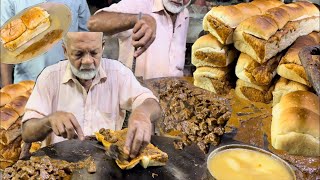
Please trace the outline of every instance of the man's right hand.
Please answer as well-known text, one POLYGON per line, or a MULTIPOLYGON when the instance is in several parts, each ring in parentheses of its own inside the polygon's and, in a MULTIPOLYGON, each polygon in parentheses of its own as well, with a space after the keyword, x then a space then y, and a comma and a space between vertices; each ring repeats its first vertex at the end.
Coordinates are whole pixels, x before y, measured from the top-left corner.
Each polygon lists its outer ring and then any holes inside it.
POLYGON ((155 39, 156 35, 156 22, 154 18, 152 16, 144 14, 141 18, 140 21, 139 19, 133 28, 132 43, 132 44, 137 50, 134 54, 135 58, 136 57, 140 56, 143 52, 147 50, 147 49, 152 43, 155 39))
POLYGON ((62 137, 70 139, 79 138, 80 140, 84 140, 84 135, 82 130, 75 116, 71 113, 59 111, 58 112, 52 113, 52 114, 48 116, 48 122, 54 133, 58 136, 62 136, 62 137))

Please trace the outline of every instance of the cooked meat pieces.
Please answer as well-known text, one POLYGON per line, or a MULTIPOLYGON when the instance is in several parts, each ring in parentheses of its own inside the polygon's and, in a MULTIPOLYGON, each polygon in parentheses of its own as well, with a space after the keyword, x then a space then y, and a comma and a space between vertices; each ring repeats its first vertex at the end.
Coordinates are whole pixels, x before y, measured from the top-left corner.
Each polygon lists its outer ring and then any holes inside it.
POLYGON ((41 157, 31 157, 30 160, 20 160, 16 162, 13 166, 5 169, 3 175, 3 180, 12 179, 27 179, 25 180, 34 179, 50 179, 54 180, 59 179, 70 179, 72 172, 76 169, 80 169, 86 167, 88 168, 88 172, 94 173, 95 171, 94 167, 92 167, 94 163, 93 159, 90 157, 84 161, 79 162, 75 163, 71 163, 66 161, 52 159, 47 156, 43 156, 41 157))
POLYGON ((193 142, 197 143, 200 149, 206 152, 210 144, 218 145, 220 137, 224 132, 224 126, 230 117, 231 115, 231 108, 227 99, 219 97, 211 92, 198 88, 184 80, 167 78, 153 80, 148 82, 148 87, 156 94, 157 94, 160 100, 160 105, 162 109, 164 117, 160 123, 160 127, 164 133, 168 133, 171 131, 181 131, 183 135, 181 142, 175 142, 174 145, 177 149, 182 149, 185 145, 189 145, 193 142))

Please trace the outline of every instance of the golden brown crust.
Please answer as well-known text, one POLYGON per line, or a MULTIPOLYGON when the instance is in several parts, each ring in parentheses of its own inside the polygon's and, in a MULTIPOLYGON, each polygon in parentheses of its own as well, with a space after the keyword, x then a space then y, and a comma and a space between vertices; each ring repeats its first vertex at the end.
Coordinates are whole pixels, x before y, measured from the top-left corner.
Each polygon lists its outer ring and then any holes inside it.
POLYGON ((2 92, 4 92, 10 95, 11 98, 13 99, 18 96, 19 96, 27 91, 27 89, 23 86, 19 84, 10 84, 12 85, 8 85, 4 87, 0 90, 2 92))
POLYGON ((10 126, 14 124, 19 117, 19 116, 16 112, 15 110, 10 107, 3 107, 1 108, 0 109, 0 126, 1 128, 6 130, 10 128, 10 126))
POLYGON ((258 7, 262 13, 263 13, 269 9, 280 6, 280 5, 284 5, 283 4, 281 1, 273 0, 255 0, 250 3, 258 7))
POLYGON ((211 63, 218 67, 224 67, 226 64, 226 54, 224 53, 216 53, 208 52, 196 51, 198 52, 194 52, 196 53, 194 54, 197 59, 201 59, 200 60, 205 62, 206 63, 211 63))
POLYGON ((14 20, 8 24, 2 29, 1 30, 1 40, 2 40, 4 44, 13 40, 17 39, 22 34, 26 31, 26 27, 21 20, 22 19, 16 19, 14 20))
POLYGON ((6 94, 8 93, 0 92, 0 107, 5 106, 3 105, 7 105, 6 104, 11 102, 11 98, 10 95, 6 94))
POLYGON ((21 19, 25 25, 26 25, 28 29, 34 29, 44 20, 49 16, 47 12, 43 9, 40 7, 34 7, 30 9, 21 16, 21 19))
POLYGON ((266 11, 265 15, 269 17, 275 21, 278 27, 278 29, 281 29, 286 25, 290 18, 289 14, 284 9, 277 7, 276 8, 268 9, 270 10, 266 11))
POLYGON ((20 116, 22 116, 24 114, 25 110, 25 106, 28 100, 28 97, 24 96, 19 96, 15 98, 14 98, 10 103, 5 106, 6 107, 10 107, 15 110, 18 114, 20 116))
POLYGON ((24 80, 26 81, 22 81, 18 83, 23 86, 28 90, 32 90, 35 84, 35 82, 31 80, 24 80))
POLYGON ((307 14, 307 11, 300 5, 296 3, 289 3, 291 4, 286 4, 278 7, 282 9, 283 9, 288 13, 290 17, 290 21, 292 21, 296 20, 301 17, 307 14))

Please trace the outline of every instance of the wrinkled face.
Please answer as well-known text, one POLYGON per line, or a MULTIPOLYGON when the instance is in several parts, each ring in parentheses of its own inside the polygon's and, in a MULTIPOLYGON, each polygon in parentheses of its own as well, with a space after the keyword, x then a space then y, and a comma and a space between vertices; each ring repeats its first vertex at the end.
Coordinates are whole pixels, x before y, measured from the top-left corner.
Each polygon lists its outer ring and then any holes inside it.
POLYGON ((162 0, 163 2, 163 4, 166 10, 174 14, 180 13, 184 8, 190 4, 191 0, 162 0))
POLYGON ((70 62, 72 71, 75 76, 81 79, 88 80, 94 78, 97 73, 100 62, 102 57, 104 44, 102 38, 103 40, 103 33, 97 32, 70 32, 66 35, 63 47, 65 52, 65 54, 70 62))

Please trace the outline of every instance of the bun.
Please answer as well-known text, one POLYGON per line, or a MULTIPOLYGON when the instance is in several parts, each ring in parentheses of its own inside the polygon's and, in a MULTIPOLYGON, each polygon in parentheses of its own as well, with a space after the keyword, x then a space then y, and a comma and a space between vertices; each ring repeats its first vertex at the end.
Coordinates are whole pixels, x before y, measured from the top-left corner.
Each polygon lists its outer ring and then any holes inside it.
POLYGON ((308 35, 299 37, 295 42, 289 49, 285 55, 281 60, 277 69, 277 73, 281 76, 290 80, 295 81, 308 86, 311 87, 311 85, 309 81, 308 80, 307 75, 304 68, 301 63, 299 55, 299 53, 305 46, 316 45, 320 43, 319 38, 320 40, 320 36, 319 33, 314 32, 308 35))
POLYGON ((0 92, 2 92, 6 93, 13 99, 18 96, 20 96, 20 95, 25 93, 28 90, 25 87, 19 84, 11 84, 9 85, 8 85, 4 87, 0 90, 0 92))
POLYGON ((235 47, 240 51, 246 53, 259 63, 263 63, 291 45, 298 37, 309 34, 313 31, 319 31, 320 27, 319 10, 317 10, 318 14, 312 13, 305 13, 308 11, 315 11, 314 8, 317 8, 311 3, 306 2, 302 3, 295 3, 283 5, 277 8, 269 10, 264 15, 254 16, 247 19, 240 23, 235 30, 233 38, 235 47))
POLYGON ((3 105, 7 105, 6 104, 11 102, 11 98, 10 95, 6 94, 8 93, 0 92, 0 107, 5 106, 3 105))
POLYGON ((244 81, 258 85, 265 86, 271 85, 271 81, 272 81, 276 74, 276 70, 278 66, 280 60, 282 56, 282 54, 280 54, 272 58, 268 61, 262 64, 260 64, 251 58, 251 57, 244 53, 241 53, 237 62, 236 68, 235 72, 238 78, 244 81))
POLYGON ((297 91, 295 92, 291 92, 284 96, 278 104, 274 106, 272 113, 272 117, 271 134, 272 145, 275 149, 284 150, 290 154, 306 156, 320 156, 320 143, 319 139, 320 131, 320 120, 319 103, 320 99, 314 94, 310 92, 304 91, 297 91))
POLYGON ((0 128, 1 128, 6 130, 10 128, 10 126, 14 124, 19 117, 19 116, 16 112, 15 110, 10 107, 3 107, 1 108, 0 109, 0 128))
POLYGON ((283 96, 291 92, 298 91, 308 91, 309 89, 307 86, 294 81, 289 80, 281 77, 277 82, 275 86, 275 88, 273 92, 272 91, 273 97, 273 106, 274 106, 278 103, 279 103, 282 97, 283 96))
POLYGON ((252 16, 259 15, 265 12, 266 10, 282 5, 283 3, 279 1, 274 0, 264 1, 257 0, 250 3, 243 3, 235 5, 225 6, 221 6, 213 7, 205 16, 203 22, 203 28, 205 31, 209 31, 212 35, 216 37, 219 42, 223 44, 233 44, 233 32, 236 27, 243 21, 252 16))
POLYGON ((201 37, 193 44, 192 49, 192 64, 196 66, 197 67, 207 66, 212 67, 225 67, 232 63, 236 57, 238 53, 234 47, 230 46, 225 46, 220 43, 217 39, 210 34, 208 34, 201 37))
POLYGON ((235 92, 238 97, 251 101, 255 102, 270 103, 272 100, 272 92, 274 88, 274 86, 260 86, 250 83, 244 81, 240 79, 238 79, 236 83, 236 85, 235 92))
POLYGON ((231 86, 229 81, 229 77, 228 72, 229 74, 230 69, 229 67, 221 68, 201 67, 200 67, 193 73, 194 81, 194 85, 201 88, 205 89, 214 93, 221 94, 227 94, 232 87, 231 86))

